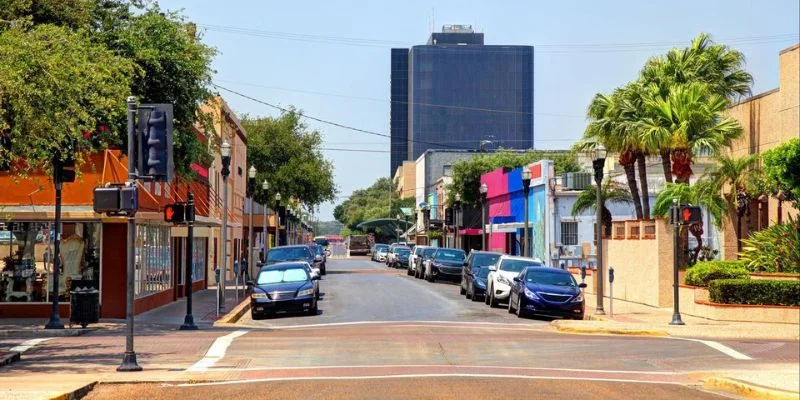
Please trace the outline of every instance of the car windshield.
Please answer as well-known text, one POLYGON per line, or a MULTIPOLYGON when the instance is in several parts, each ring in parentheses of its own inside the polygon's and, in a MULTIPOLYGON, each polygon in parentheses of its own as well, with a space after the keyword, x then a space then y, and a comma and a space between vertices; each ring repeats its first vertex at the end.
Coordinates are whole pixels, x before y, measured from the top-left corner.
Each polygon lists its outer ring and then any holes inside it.
POLYGON ((476 254, 473 256, 472 265, 475 266, 486 266, 493 265, 496 263, 500 256, 499 254, 476 254))
POLYGON ((464 252, 460 250, 444 249, 440 249, 435 256, 437 259, 450 260, 464 260, 466 256, 464 252))
POLYGON ((379 244, 374 246, 377 251, 383 251, 387 250, 389 246, 388 246, 384 244, 379 244))
POLYGON ((430 257, 434 255, 437 249, 435 248, 426 248, 423 253, 423 257, 430 257))
POLYGON ((257 281, 258 285, 282 283, 301 282, 309 280, 308 272, 302 268, 290 268, 288 269, 265 270, 260 272, 257 281))
POLYGON ((315 239, 314 242, 318 245, 326 247, 329 245, 329 241, 327 239, 321 238, 323 239, 315 239))
POLYGON ((480 267, 475 273, 476 276, 480 278, 486 279, 487 278, 490 271, 488 267, 480 267))
POLYGON ((398 249, 397 253, 401 255, 409 255, 411 252, 411 250, 407 248, 400 248, 402 249, 398 249))
POLYGON ((506 259, 501 262, 499 269, 503 271, 512 272, 521 272, 524 268, 533 266, 538 267, 544 266, 540 263, 532 260, 506 259))
POLYGON ((271 262, 287 261, 292 260, 304 260, 308 259, 310 255, 310 250, 306 247, 289 247, 287 248, 275 248, 269 251, 267 256, 267 260, 271 262))
POLYGON ((525 278, 526 282, 558 286, 576 286, 577 284, 571 274, 567 273, 551 271, 529 270, 526 274, 525 278))

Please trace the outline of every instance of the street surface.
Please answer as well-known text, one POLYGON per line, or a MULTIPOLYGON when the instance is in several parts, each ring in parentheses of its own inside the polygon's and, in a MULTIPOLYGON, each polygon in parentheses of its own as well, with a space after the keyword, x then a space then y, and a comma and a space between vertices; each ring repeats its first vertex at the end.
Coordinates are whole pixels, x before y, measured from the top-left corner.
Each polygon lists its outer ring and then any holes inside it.
POLYGON ((459 295, 459 286, 444 282, 428 283, 364 258, 328 261, 328 273, 320 283, 323 295, 317 316, 282 315, 253 322, 248 312, 233 328, 205 328, 195 332, 175 331, 173 327, 142 324, 137 330, 136 347, 143 373, 114 373, 125 345, 122 331, 95 332, 81 337, 54 338, 25 353, 23 360, 5 368, 8 375, 42 380, 46 373, 91 374, 104 382, 150 381, 163 384, 100 385, 86 398, 93 399, 183 398, 380 399, 424 398, 461 399, 507 398, 666 399, 672 398, 721 399, 724 394, 701 389, 700 380, 712 371, 759 369, 759 365, 797 365, 800 349, 798 342, 728 340, 708 343, 674 338, 562 334, 551 330, 548 320, 520 319, 503 308, 492 308, 459 295))

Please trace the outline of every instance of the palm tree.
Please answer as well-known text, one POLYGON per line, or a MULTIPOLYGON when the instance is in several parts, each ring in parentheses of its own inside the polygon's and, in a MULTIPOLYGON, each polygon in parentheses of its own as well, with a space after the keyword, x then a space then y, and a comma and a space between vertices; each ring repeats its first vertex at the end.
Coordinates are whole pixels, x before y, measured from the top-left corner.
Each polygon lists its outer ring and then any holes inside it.
POLYGON ((639 125, 642 130, 641 139, 647 148, 656 147, 665 142, 671 143, 672 149, 671 153, 672 171, 676 183, 688 183, 692 173, 693 156, 701 154, 717 155, 723 147, 729 147, 734 139, 741 135, 742 128, 738 121, 724 114, 728 104, 726 98, 711 92, 708 85, 701 83, 691 83, 675 86, 666 97, 659 95, 644 99, 644 106, 649 117, 642 120, 639 125))
POLYGON ((729 205, 736 204, 737 226, 736 225, 737 246, 737 250, 741 252, 742 246, 742 242, 741 221, 743 216, 750 213, 749 203, 750 195, 747 191, 748 184, 753 175, 751 173, 753 167, 758 160, 758 155, 754 154, 740 158, 733 158, 726 155, 718 155, 716 158, 716 165, 706 173, 721 189, 727 187, 730 189, 724 195, 729 205))
POLYGON ((624 169, 637 218, 642 219, 644 215, 636 177, 635 168, 639 143, 634 131, 630 129, 630 119, 635 117, 635 108, 629 98, 632 94, 632 89, 624 87, 615 90, 612 95, 596 94, 589 106, 587 114, 591 121, 587 126, 584 135, 584 142, 577 147, 590 148, 597 143, 602 143, 607 150, 618 154, 618 161, 624 169))
MULTIPOLYGON (((602 214, 602 223, 605 229, 606 235, 610 235, 612 216, 606 205, 610 203, 629 204, 633 202, 631 194, 629 191, 618 183, 611 180, 606 180, 602 186, 601 192, 602 214)), ((573 217, 586 211, 595 209, 596 205, 596 186, 590 186, 579 193, 573 206, 572 213, 573 217)))

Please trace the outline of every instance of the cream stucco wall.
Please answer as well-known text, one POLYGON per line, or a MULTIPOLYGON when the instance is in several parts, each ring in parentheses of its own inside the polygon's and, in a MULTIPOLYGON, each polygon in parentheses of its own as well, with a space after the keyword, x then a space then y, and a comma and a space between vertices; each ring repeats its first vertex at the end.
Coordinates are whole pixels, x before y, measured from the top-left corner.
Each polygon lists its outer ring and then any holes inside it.
POLYGON ((402 199, 414 198, 416 194, 416 161, 404 161, 402 165, 398 167, 394 177, 394 181, 397 195, 402 199))

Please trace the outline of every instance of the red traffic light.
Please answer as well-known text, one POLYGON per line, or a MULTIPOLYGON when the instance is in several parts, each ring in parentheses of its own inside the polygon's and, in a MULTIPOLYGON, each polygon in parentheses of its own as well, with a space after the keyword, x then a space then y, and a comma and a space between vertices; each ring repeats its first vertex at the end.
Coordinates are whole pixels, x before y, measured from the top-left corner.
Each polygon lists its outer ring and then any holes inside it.
POLYGON ((683 224, 691 224, 698 223, 702 222, 702 216, 700 207, 696 206, 681 206, 681 219, 683 224))

